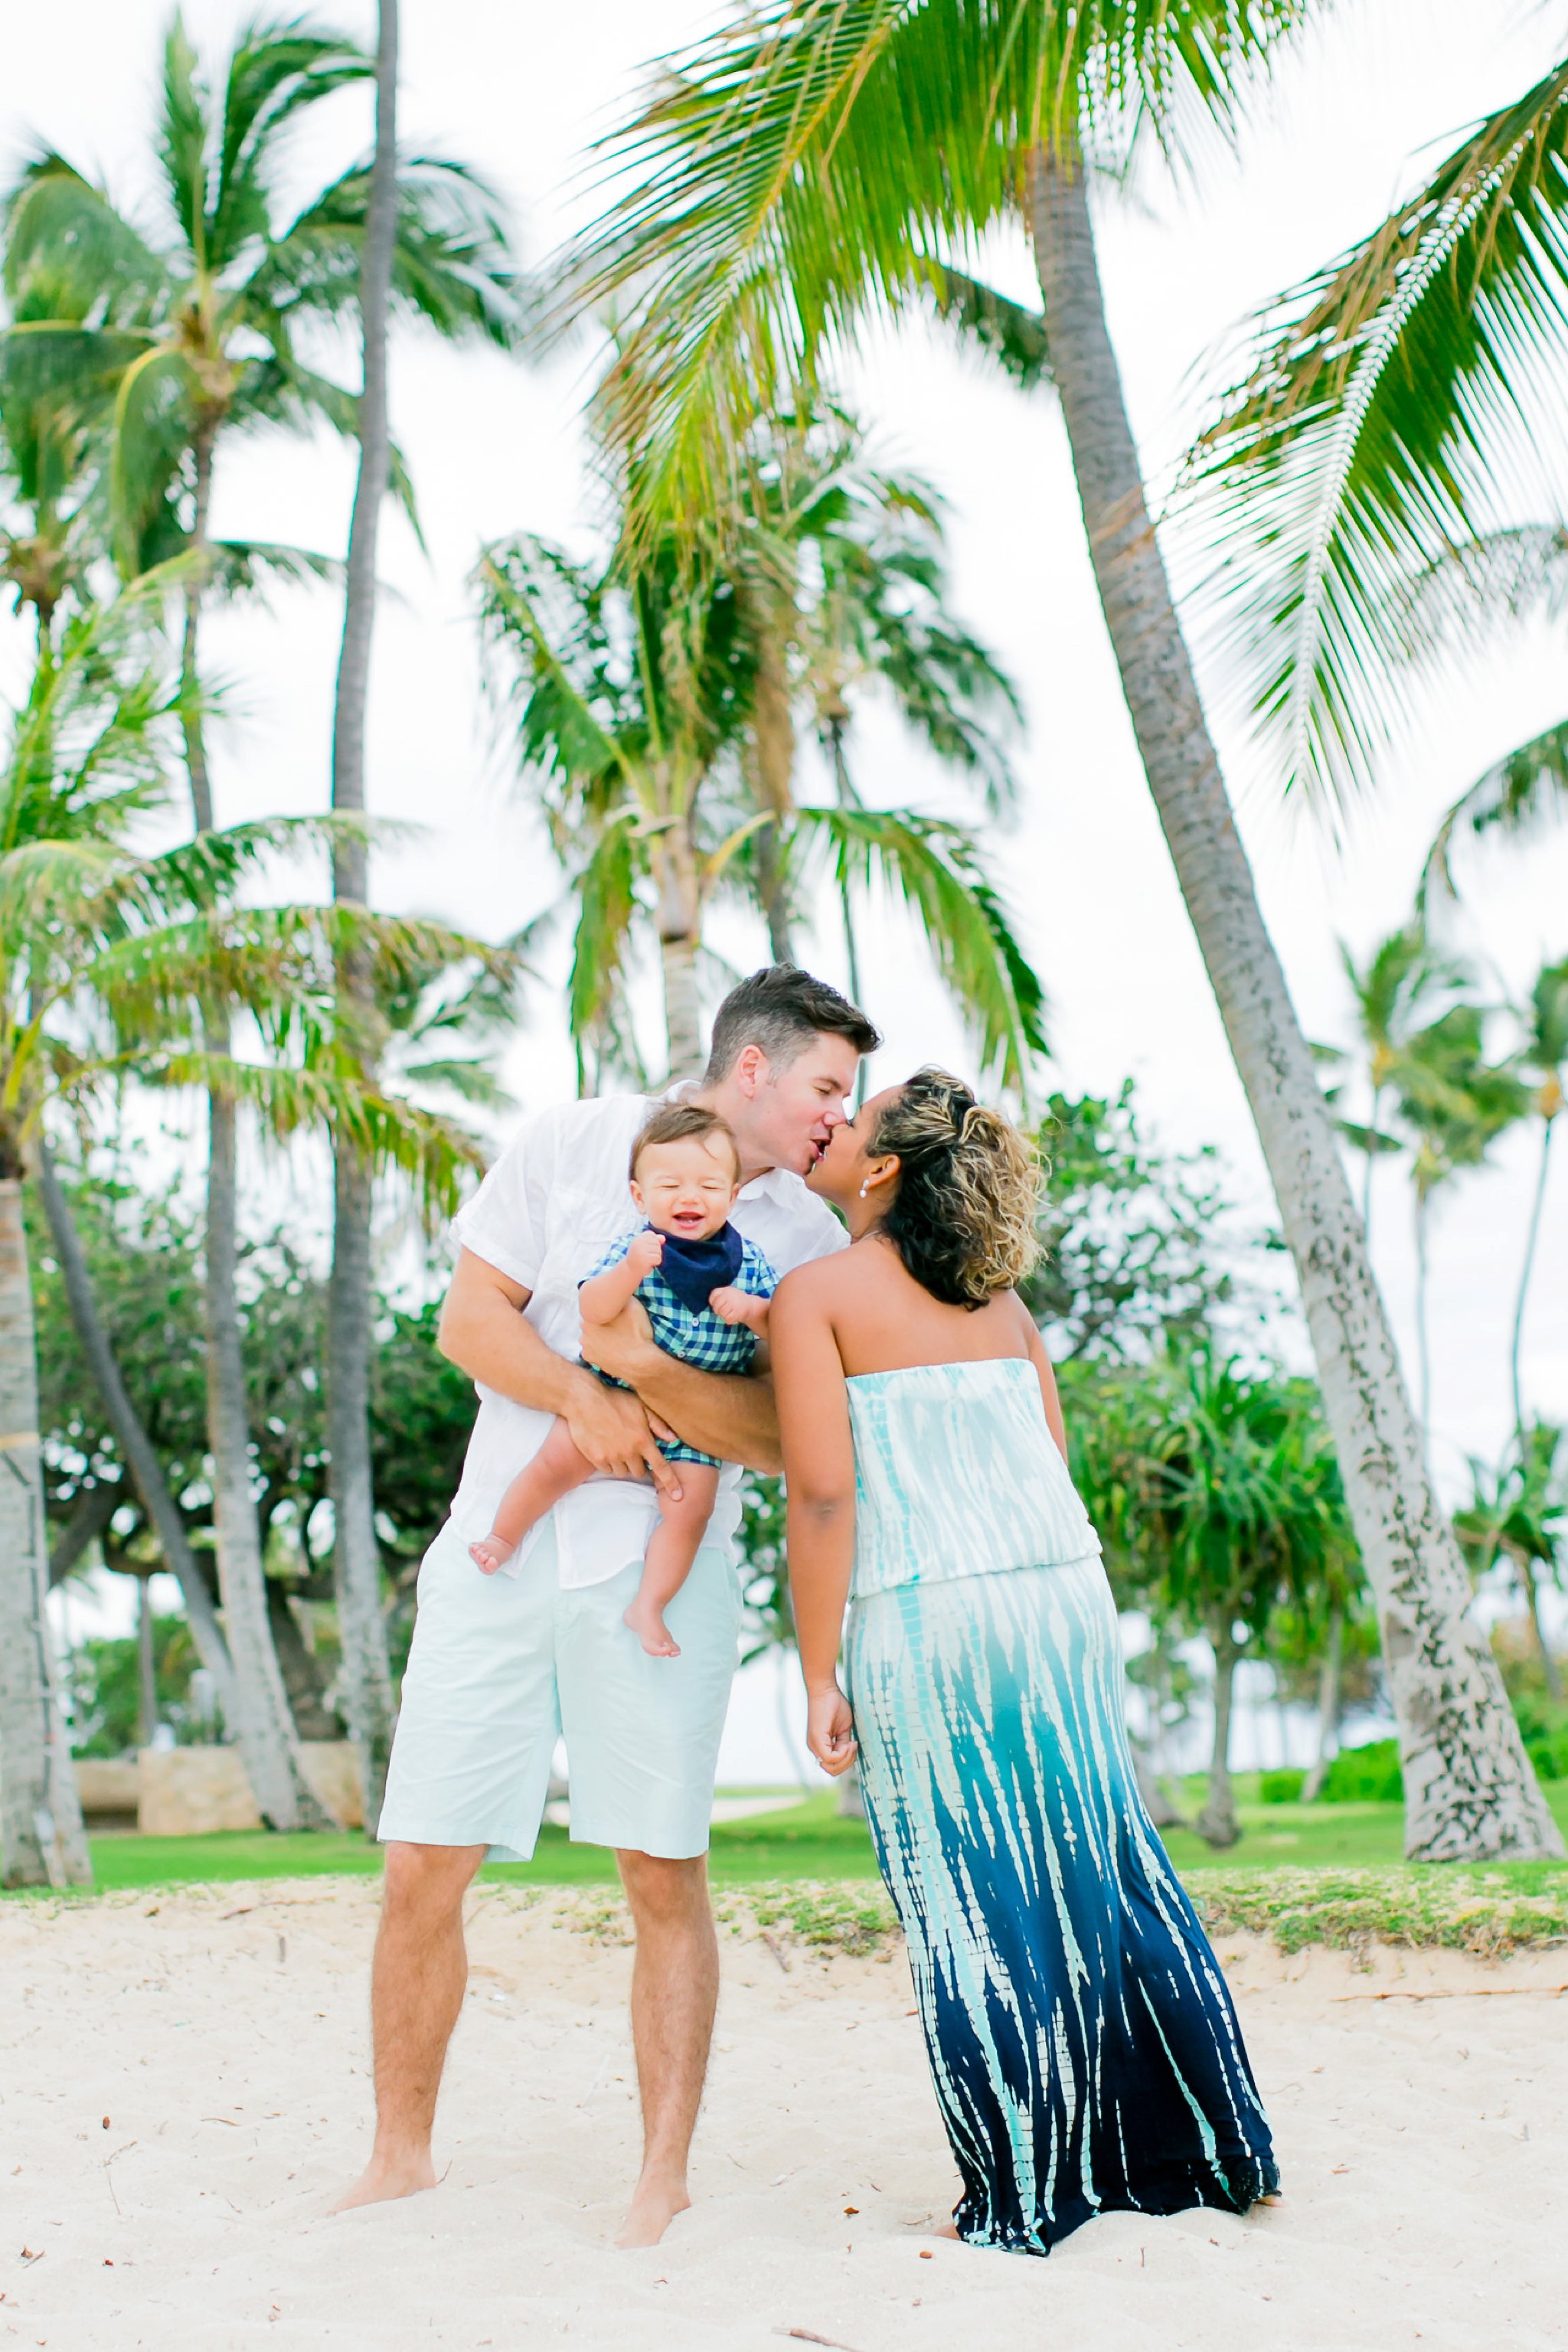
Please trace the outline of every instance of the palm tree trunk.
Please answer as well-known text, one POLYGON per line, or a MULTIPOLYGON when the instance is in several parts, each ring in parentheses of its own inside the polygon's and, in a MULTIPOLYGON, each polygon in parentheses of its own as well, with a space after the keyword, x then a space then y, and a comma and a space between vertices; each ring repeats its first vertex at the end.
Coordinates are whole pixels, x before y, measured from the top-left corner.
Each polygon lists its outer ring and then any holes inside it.
POLYGON ((1515 1436, 1522 1453, 1524 1423, 1521 1381, 1522 1338, 1529 1293, 1548 1181, 1551 1149, 1556 1120, 1550 1117, 1543 1123, 1542 1148, 1517 1296, 1510 1346, 1510 1370, 1515 1436))
POLYGON ((1380 1131, 1380 1115, 1382 1090, 1374 1087, 1373 1095, 1366 1170, 1363 1183, 1363 1195, 1362 1212, 1365 1244, 1370 1255, 1371 1213, 1373 1201, 1373 1180, 1377 1153, 1375 1139, 1380 1131))
MULTIPOLYGON (((369 1408, 369 1367, 373 1343, 372 1171, 344 1138, 335 1144, 333 1250, 328 1318, 330 1480, 334 1518, 333 1570, 344 1670, 345 1709, 360 1759, 366 1832, 374 1836, 384 1788, 394 1720, 392 1681, 381 1602, 381 1569, 375 1530, 369 1408)), ((365 722, 375 604, 378 527, 390 474, 387 320, 397 208, 396 98, 399 30, 397 0, 380 0, 375 145, 360 286, 363 381, 359 419, 360 463, 350 530, 342 638, 334 716, 332 799, 334 811, 359 814, 365 807, 365 722)), ((374 1056, 376 1010, 362 959, 345 953, 338 975, 340 1012, 361 1055, 374 1056)), ((368 854, 362 839, 334 845, 333 898, 363 906, 368 901, 368 854)))
POLYGON ((12 1172, 0 1177, 0 1886, 90 1885, 92 1875, 62 1709, 47 1611, 47 1561, 39 1448, 36 1349, 20 1178, 12 1172))
POLYGON ((1552 1705, 1561 1706, 1563 1699, 1563 1685, 1557 1662, 1551 1650, 1542 1623, 1540 1610, 1539 1587, 1532 1562, 1528 1556, 1522 1556, 1519 1561, 1521 1579, 1536 1647, 1541 1660, 1546 1691, 1552 1705))
POLYGON ((693 932, 660 938, 665 996, 669 1082, 699 1077, 704 1066, 700 1002, 695 970, 698 941, 693 932))
POLYGON ((234 1102, 215 1091, 209 1095, 209 1152, 205 1280, 208 1432, 214 1464, 214 1517, 226 1631, 233 1666, 236 1705, 232 1726, 259 1811, 269 1826, 279 1831, 331 1826, 306 1780, 270 1630, 258 1519, 250 1483, 250 1440, 236 1273, 237 1251, 236 1121, 234 1102))
POLYGON ((178 1581, 198 1657, 212 1675, 225 1717, 233 1717, 234 1681, 232 1664, 208 1587, 190 1546, 181 1515, 165 1479, 153 1445, 126 1389, 96 1304, 85 1252, 49 1150, 41 1145, 38 1154, 39 1187, 75 1328, 89 1366, 101 1395, 115 1438, 154 1528, 167 1565, 178 1581))
POLYGON ((1468 1613, 1470 1589, 1452 1532, 1435 1496, 1328 1111, 1257 897, 1212 743, 1150 516, 1106 320, 1080 158, 1038 150, 1031 162, 1032 230, 1053 373, 1060 395, 1097 582, 1146 774, 1264 1150, 1300 1278, 1327 1415, 1377 1607, 1405 1770, 1407 1854, 1426 1861, 1563 1854, 1564 1846, 1526 1758, 1494 1659, 1468 1613))
MULTIPOLYGON (((844 932, 850 1002, 864 1012, 853 904, 847 872, 841 863, 837 879, 842 928, 844 932)), ((850 780, 843 744, 844 720, 837 716, 829 720, 828 733, 838 808, 847 810, 857 803, 850 780)), ((866 1100, 868 1056, 862 1055, 858 1062, 855 1099, 857 1113, 866 1100)))
MULTIPOLYGON (((259 1528, 250 1485, 250 1444, 241 1328, 237 1301, 237 1111, 232 1097, 213 1088, 208 1094, 208 1159, 205 1307, 207 1332, 207 1432, 214 1465, 214 1516, 219 1585, 232 1670, 233 1712, 227 1717, 264 1820, 278 1830, 330 1825, 303 1775, 268 1626, 259 1528)), ((214 810, 199 697, 203 582, 199 571, 187 586, 182 662, 184 744, 196 832, 213 829, 214 810)), ((213 434, 204 430, 195 438, 195 491, 193 549, 199 554, 207 546, 213 459, 213 434)), ((230 1040, 220 1018, 207 1021, 204 1041, 209 1053, 226 1053, 230 1040)))
POLYGON ((1302 1802, 1314 1802, 1319 1799, 1331 1761, 1337 1752, 1342 1701, 1343 1632, 1342 1611, 1331 1611, 1320 1670, 1317 1757, 1302 1788, 1302 1802))
POLYGON ((1242 1834, 1237 1819, 1228 1757, 1236 1667, 1240 1653, 1227 1625, 1212 1630, 1210 1637, 1215 1657, 1214 1708, 1215 1717, 1212 1755, 1205 1806, 1193 1826, 1210 1846, 1227 1848, 1236 1844, 1242 1834))
POLYGON ((793 812, 794 726, 790 705, 785 638, 779 628, 769 625, 783 596, 775 583, 757 596, 760 646, 752 712, 752 785, 759 807, 771 813, 774 822, 756 835, 756 859, 772 957, 778 963, 793 962, 788 884, 787 847, 790 818, 793 812))
POLYGON ((695 963, 700 940, 700 899, 688 817, 684 815, 654 839, 653 859, 658 898, 656 919, 663 968, 669 1081, 674 1082, 700 1076, 706 1061, 695 963))
POLYGON ((1426 1194, 1417 1194, 1415 1213, 1416 1278, 1415 1310, 1416 1318, 1420 1429, 1426 1445, 1430 1444, 1431 1419, 1431 1365, 1428 1315, 1429 1199, 1426 1194))

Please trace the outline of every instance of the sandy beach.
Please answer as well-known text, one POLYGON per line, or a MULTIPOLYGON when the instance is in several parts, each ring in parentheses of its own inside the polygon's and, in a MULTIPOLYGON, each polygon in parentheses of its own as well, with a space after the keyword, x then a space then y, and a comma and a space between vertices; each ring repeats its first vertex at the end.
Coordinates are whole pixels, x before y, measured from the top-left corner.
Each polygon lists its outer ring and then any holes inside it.
POLYGON ((655 2252, 620 2254, 608 2242, 633 2172, 637 2134, 624 2004, 629 1950, 582 1931, 583 1899, 487 1888, 472 1903, 473 1973, 438 2130, 439 2191, 408 2203, 327 2220, 322 2208, 363 2158, 370 2116, 364 1979, 377 1891, 366 1883, 305 1881, 0 1909, 0 2345, 219 2352, 232 2347, 503 2347, 540 2344, 760 2352, 794 2340, 870 2352, 1011 2351, 1081 2342, 1101 2352, 1197 2352, 1197 2347, 1560 2347, 1567 2341, 1568 1954, 1549 1950, 1490 1964, 1447 1953, 1300 1954, 1237 1937, 1221 1944, 1277 2132, 1289 2203, 1242 2221, 1204 2211, 1164 2221, 1108 2215, 1043 2262, 966 2249, 921 2231, 953 2195, 902 1957, 824 1960, 773 1936, 728 1932, 715 2062, 697 2147, 694 2208, 655 2252))

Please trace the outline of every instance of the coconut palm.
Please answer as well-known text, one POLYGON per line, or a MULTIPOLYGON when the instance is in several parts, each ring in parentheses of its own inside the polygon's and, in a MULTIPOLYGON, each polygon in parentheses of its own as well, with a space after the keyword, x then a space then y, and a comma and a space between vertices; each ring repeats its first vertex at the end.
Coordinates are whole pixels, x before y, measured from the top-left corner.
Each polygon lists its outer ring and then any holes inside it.
MULTIPOLYGON (((334 1525, 333 1566, 348 1720, 359 1751, 365 1825, 372 1834, 379 1815, 393 1727, 393 1692, 383 1612, 371 1460, 369 1388, 373 1280, 371 1241, 373 1193, 369 1169, 346 1150, 334 1153, 333 1257, 328 1306, 329 1443, 334 1525)), ((363 383, 359 410, 360 460, 350 530, 342 637, 334 709, 331 803, 336 810, 362 811, 365 804, 364 740, 380 515, 392 473, 387 386, 387 335, 398 210, 396 124, 399 23, 397 0, 379 0, 374 151, 359 269, 363 383)), ((362 844, 346 841, 333 859, 333 895, 362 904, 368 900, 368 875, 362 844)), ((373 1002, 361 973, 347 968, 340 976, 343 1014, 357 1018, 364 1046, 374 1050, 373 1002)))
POLYGON ((794 961, 791 926, 798 857, 810 852, 810 824, 798 825, 797 739, 804 726, 815 729, 831 757, 837 806, 860 805, 845 772, 842 745, 851 704, 872 683, 881 688, 908 728, 948 766, 978 784, 991 814, 1015 795, 1006 742, 1021 718, 1016 691, 990 654, 951 616, 941 499, 925 481, 884 471, 871 460, 861 426, 841 408, 762 422, 746 457, 742 528, 719 536, 745 606, 755 661, 752 711, 742 747, 741 772, 757 810, 772 817, 746 844, 775 961, 794 961))
POLYGON ((1563 1697, 1563 1678, 1542 1624, 1539 1598, 1540 1580, 1560 1581, 1563 1540, 1568 1529, 1568 1444, 1562 1428, 1539 1420, 1518 1433, 1510 1456, 1496 1472, 1479 1461, 1471 1460, 1472 1498, 1455 1517, 1458 1537, 1478 1576, 1483 1576, 1502 1559, 1509 1563, 1521 1588, 1550 1700, 1560 1706, 1563 1697))
POLYGON ((1434 1198, 1460 1174, 1481 1166, 1495 1140, 1523 1115, 1529 1097, 1510 1065, 1488 1062, 1484 1048, 1485 1009, 1474 1003, 1455 1004, 1410 1038, 1391 1080, 1399 1125, 1411 1147, 1417 1264, 1416 1310, 1422 1425, 1430 1426, 1431 1366, 1428 1321, 1431 1228, 1434 1198))
POLYGON ((1540 1160, 1521 1272, 1510 1339, 1510 1381, 1515 1430, 1521 1443, 1524 1427, 1521 1380, 1521 1355, 1527 1307, 1550 1171, 1552 1146, 1556 1126, 1563 1112, 1568 1075, 1568 959, 1542 967, 1531 991, 1526 1018, 1526 1037, 1519 1063, 1532 1086, 1531 1107, 1542 1124, 1540 1160))
MULTIPOLYGON (((129 750, 157 714, 155 671, 125 666, 126 631, 151 620, 145 586, 131 592, 113 613, 92 610, 87 575, 101 546, 90 499, 92 429, 113 397, 113 368, 94 376, 79 338, 57 335, 0 339, 0 464, 10 499, 4 541, 17 611, 33 614, 36 635, 34 674, 27 711, 17 730, 13 756, 26 762, 46 798, 56 792, 61 745, 76 739, 87 713, 114 708, 109 740, 129 750), (57 615, 76 608, 85 614, 66 659, 58 658, 57 615)), ((41 1136, 37 1154, 39 1188, 81 1345, 106 1402, 120 1445, 181 1590, 194 1640, 226 1712, 233 1710, 232 1669, 221 1626, 157 1456, 113 1360, 68 1202, 41 1136)), ((98 802, 95 819, 113 836, 135 805, 98 802)))
MULTIPOLYGON (((493 199, 470 172, 447 159, 412 158, 398 172, 389 110, 378 166, 356 163, 295 211, 280 202, 286 138, 311 106, 373 73, 372 61, 347 37, 303 19, 247 26, 211 84, 176 14, 165 43, 157 157, 173 240, 155 246, 63 158, 47 153, 27 168, 11 208, 6 267, 14 301, 27 312, 13 339, 62 339, 79 351, 92 321, 100 346, 94 365, 119 365, 105 490, 114 545, 127 572, 183 542, 197 554, 184 586, 184 675, 187 761, 196 827, 214 823, 200 686, 200 626, 208 587, 245 585, 268 569, 294 573, 315 563, 294 551, 211 541, 209 520, 216 454, 236 435, 264 428, 359 430, 360 401, 303 362, 299 331, 350 318, 360 299, 362 251, 374 235, 383 335, 388 301, 444 336, 510 341, 515 325, 511 268, 493 199)), ((368 1345, 369 1183, 364 1171, 345 1167, 342 1266, 332 1325, 344 1511, 345 1634, 352 1715, 384 1764, 391 1690, 373 1596, 375 1573, 363 1411, 368 1345)), ((224 1539, 257 1549, 245 1466, 245 1389, 236 1291, 237 1158, 231 1105, 211 1104, 207 1244, 214 1454, 226 1503, 219 1519, 224 1539)), ((334 741, 334 803, 363 806, 363 718, 376 516, 390 466, 383 372, 369 371, 371 475, 356 505, 357 546, 334 741)), ((342 895, 364 899, 363 852, 347 834, 340 841, 333 878, 342 895)))
POLYGON ((1226 0, 773 0, 735 18, 662 70, 649 100, 610 150, 616 190, 602 228, 579 260, 575 281, 585 299, 619 299, 622 338, 602 396, 606 430, 632 457, 649 517, 722 511, 737 452, 758 412, 785 412, 860 316, 929 301, 977 329, 981 347, 1038 369, 1042 345, 1072 449, 1092 562, 1141 754, 1258 1128, 1300 1282, 1322 1390, 1377 1607, 1405 1764, 1408 1852, 1431 1860, 1563 1850, 1527 1762, 1494 1661, 1468 1614, 1469 1581, 1436 1496, 1316 1072, 1258 905, 1152 526, 1104 313, 1089 194, 1100 165, 1120 181, 1141 147, 1178 151, 1184 120, 1230 125, 1248 77, 1309 14, 1305 0, 1240 10, 1226 0), (961 276, 986 231, 1011 217, 1031 235, 1044 309, 1034 320, 961 276))
POLYGON ((1452 1005, 1468 982, 1459 964, 1434 952, 1418 920, 1390 933, 1360 968, 1342 942, 1342 959, 1352 991, 1371 1097, 1369 1118, 1364 1125, 1341 1118, 1340 1130, 1367 1158, 1362 1208, 1363 1228, 1370 1241, 1375 1159, 1400 1150, 1400 1139, 1384 1128, 1384 1112, 1390 1095, 1425 1029, 1452 1005))
MULTIPOLYGON (((1560 608, 1568 576, 1568 541, 1559 523, 1519 526, 1521 494, 1550 514, 1559 502, 1549 475, 1568 310, 1568 57, 1515 101, 1488 115, 1384 220, 1353 247, 1267 307, 1255 322, 1238 380, 1194 456, 1210 520, 1233 583, 1232 638, 1260 725, 1291 782, 1331 794, 1372 782, 1389 730, 1407 716, 1417 680, 1506 617, 1560 608)), ((1567 730, 1558 727, 1494 766, 1447 817, 1436 848, 1440 866, 1458 831, 1516 830, 1561 800, 1567 730)))
MULTIPOLYGON (((669 1073, 693 1076, 704 1061, 697 969, 706 906, 718 891, 753 895, 744 848, 781 814, 756 804, 742 782, 742 754, 752 719, 762 654, 751 601, 730 571, 689 557, 674 540, 600 570, 576 564, 547 541, 526 535, 489 551, 477 575, 487 644, 504 659, 505 700, 515 712, 519 768, 537 783, 555 853, 566 867, 577 921, 566 1008, 582 1069, 595 1037, 628 1031, 622 1003, 626 957, 637 928, 651 920, 662 958, 669 1073)), ((911 811, 817 808, 792 801, 786 839, 800 866, 802 844, 826 844, 844 887, 867 887, 873 874, 901 897, 922 925, 940 969, 977 1030, 983 1059, 1016 1080, 1038 1044, 1039 985, 1016 944, 969 832, 952 821, 911 811)))

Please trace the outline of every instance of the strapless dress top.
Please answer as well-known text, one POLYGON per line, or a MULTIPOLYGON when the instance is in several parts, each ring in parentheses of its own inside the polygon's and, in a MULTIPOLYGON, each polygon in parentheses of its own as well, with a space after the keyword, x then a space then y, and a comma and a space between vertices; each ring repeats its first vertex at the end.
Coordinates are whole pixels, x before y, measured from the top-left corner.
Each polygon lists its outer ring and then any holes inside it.
POLYGON ((857 1464, 856 1551, 850 1597, 857 1600, 906 1584, 926 1583, 1017 1568, 1056 1565, 1100 1553, 1100 1541, 1047 1424, 1037 1374, 1028 1360, 1005 1359, 923 1366, 849 1377, 847 1384, 857 1464))

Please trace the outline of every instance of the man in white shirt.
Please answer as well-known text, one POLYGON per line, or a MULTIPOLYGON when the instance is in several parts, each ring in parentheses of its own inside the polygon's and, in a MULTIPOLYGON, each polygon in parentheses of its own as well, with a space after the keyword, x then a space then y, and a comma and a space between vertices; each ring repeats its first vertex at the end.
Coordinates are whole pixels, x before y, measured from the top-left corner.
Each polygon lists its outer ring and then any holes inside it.
MULTIPOLYGON (((736 1657, 740 1602, 733 1553, 741 1470, 781 1467, 771 1381, 701 1371, 658 1349, 638 1303, 584 1342, 576 1286, 611 1241, 638 1222, 628 1191, 629 1147, 654 1104, 628 1096, 567 1104, 529 1120, 455 1223, 462 1250, 441 1321, 441 1349, 474 1378, 481 1402, 452 1514, 421 1566, 416 1624, 378 1835, 387 1847, 384 1904, 372 1979, 378 2131, 371 2163, 344 2206, 404 2196, 435 2185, 429 2141, 445 2053, 466 1988, 461 1900, 482 1860, 531 1855, 558 1733, 567 1739, 573 1838, 614 1846, 637 1930, 632 2015, 645 2134, 643 2168, 620 2242, 651 2245, 687 2203, 687 2156, 702 2089, 716 2000, 718 1959, 704 1864, 718 1750, 736 1657), (624 1621, 657 1507, 651 1486, 679 1476, 657 1444, 655 1423, 726 1464, 703 1548, 667 1616, 680 1655, 654 1659, 624 1621), (558 1417, 601 1475, 563 1499, 525 1548, 517 1577, 484 1577, 468 1556, 507 1486, 558 1417), (585 1343, 599 1367, 629 1385, 611 1388, 579 1359, 585 1343)), ((802 1181, 844 1119, 859 1057, 879 1041, 865 1017, 831 988, 790 966, 771 966, 742 983, 719 1009, 709 1068, 694 1095, 735 1131, 744 1181, 731 1219, 783 1273, 845 1244, 844 1229, 802 1181)))

